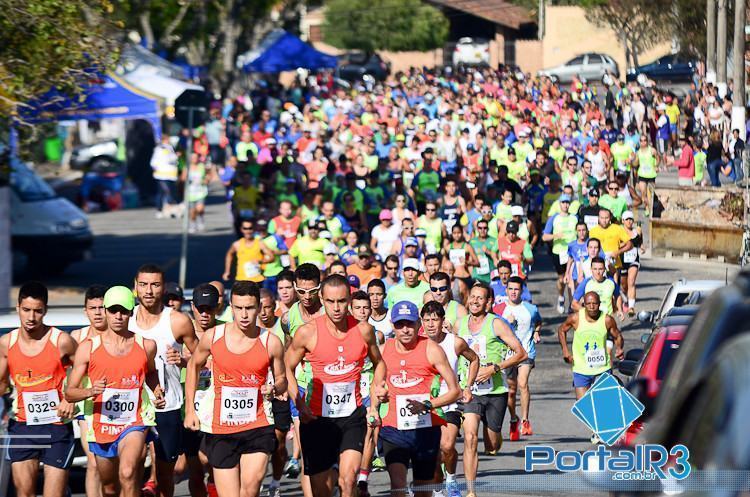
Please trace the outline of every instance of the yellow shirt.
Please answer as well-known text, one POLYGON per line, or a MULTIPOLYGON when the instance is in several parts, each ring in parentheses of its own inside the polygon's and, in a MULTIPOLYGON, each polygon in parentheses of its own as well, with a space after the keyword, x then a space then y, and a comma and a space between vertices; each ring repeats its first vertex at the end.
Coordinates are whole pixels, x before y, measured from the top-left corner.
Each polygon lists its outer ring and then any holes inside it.
POLYGON ((665 112, 669 119, 670 124, 676 124, 678 118, 680 114, 680 110, 678 105, 673 103, 666 106, 665 112))
MULTIPOLYGON (((618 250, 620 246, 630 241, 630 237, 622 226, 617 224, 611 224, 607 229, 603 229, 598 225, 590 230, 589 237, 599 239, 601 243, 602 251, 609 255, 618 250)), ((615 266, 620 268, 621 262, 618 256, 615 260, 615 266)))
POLYGON ((245 210, 256 210, 259 196, 258 188, 251 186, 246 188, 240 185, 235 187, 232 201, 236 209, 240 211, 245 210))
POLYGON ((255 238, 251 243, 244 239, 238 240, 237 255, 237 262, 236 281, 247 281, 260 282, 264 280, 264 276, 261 273, 261 264, 263 260, 263 254, 260 248, 260 238, 255 238))

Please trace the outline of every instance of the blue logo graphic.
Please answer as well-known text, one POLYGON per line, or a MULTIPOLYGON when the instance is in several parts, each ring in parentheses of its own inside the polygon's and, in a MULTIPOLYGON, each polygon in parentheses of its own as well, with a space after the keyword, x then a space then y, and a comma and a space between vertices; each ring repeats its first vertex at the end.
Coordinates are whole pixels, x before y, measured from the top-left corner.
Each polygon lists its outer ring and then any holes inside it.
POLYGON ((595 433, 609 446, 613 445, 622 435, 633 421, 637 420, 644 411, 644 406, 609 373, 602 373, 586 394, 573 405, 572 413, 595 433))

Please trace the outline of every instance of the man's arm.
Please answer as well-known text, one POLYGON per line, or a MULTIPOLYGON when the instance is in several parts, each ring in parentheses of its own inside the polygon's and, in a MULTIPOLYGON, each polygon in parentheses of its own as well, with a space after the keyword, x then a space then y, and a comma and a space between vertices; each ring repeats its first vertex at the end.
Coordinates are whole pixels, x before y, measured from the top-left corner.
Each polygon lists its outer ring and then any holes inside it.
POLYGON ((144 347, 147 357, 147 372, 145 378, 145 382, 148 387, 154 393, 154 406, 158 409, 163 408, 165 405, 164 392, 159 380, 158 371, 155 364, 155 359, 157 350, 156 341, 149 339, 144 339, 144 347))
POLYGON ((575 329, 578 324, 578 313, 571 313, 566 319, 558 328, 558 339, 561 346, 564 361, 571 364, 573 363, 573 359, 568 347, 567 340, 567 332, 571 329, 575 329))
POLYGON ((469 367, 466 382, 466 386, 463 392, 463 401, 468 402, 472 399, 471 388, 475 382, 479 368, 479 357, 468 345, 461 337, 455 337, 455 344, 456 354, 465 358, 469 363, 469 367))
POLYGON ((186 428, 196 431, 201 427, 195 411, 195 395, 197 388, 199 375, 201 370, 205 365, 209 357, 211 344, 213 344, 215 327, 206 331, 201 338, 193 352, 186 366, 185 395, 185 417, 184 424, 186 428))
POLYGON ((578 311, 582 308, 581 301, 585 293, 585 288, 587 283, 589 279, 587 278, 577 285, 572 298, 571 307, 574 311, 578 311))
MULTIPOLYGON (((373 377, 386 377, 386 366, 382 358, 375 333, 374 327, 367 323, 359 323, 358 326, 363 338, 367 344, 368 350, 368 356, 373 365, 374 373, 373 377)), ((375 398, 379 395, 382 395, 381 386, 373 381, 371 385, 371 390, 370 395, 371 399, 375 398)), ((372 406, 369 414, 377 414, 372 406)))
POLYGON ((444 351, 439 345, 432 341, 428 341, 427 346, 426 353, 428 361, 437 369, 441 377, 447 386, 447 391, 443 394, 431 400, 433 408, 443 407, 457 401, 461 396, 461 392, 456 375, 450 366, 444 351))
POLYGON ((605 325, 609 334, 613 337, 615 344, 615 356, 621 361, 624 357, 624 353, 623 349, 624 341, 622 335, 617 326, 616 322, 612 316, 605 316, 605 325))
POLYGON ((231 275, 231 267, 235 254, 237 250, 236 245, 237 242, 233 242, 230 246, 225 256, 224 271, 222 278, 223 280, 228 281, 231 275))
POLYGON ((295 369, 303 359, 306 352, 314 347, 315 327, 315 323, 309 323, 298 328, 290 344, 285 353, 284 360, 286 367, 287 390, 290 398, 294 401, 298 408, 306 405, 299 392, 299 387, 295 375, 295 369))
POLYGON ((0 395, 4 395, 8 391, 10 384, 8 365, 8 360, 7 356, 9 339, 10 333, 0 337, 0 395))
POLYGON ((493 333, 504 342, 514 353, 499 364, 499 369, 505 369, 518 364, 527 359, 528 355, 513 331, 510 328, 503 319, 495 319, 493 322, 493 333))
MULTIPOLYGON (((92 342, 88 339, 78 347, 75 355, 72 369, 68 377, 67 386, 64 393, 65 399, 69 402, 77 402, 91 397, 97 395, 103 391, 106 385, 106 381, 100 380, 92 384, 92 388, 80 388, 81 381, 87 372, 91 354, 92 342)), ((0 338, 0 361, 2 361, 3 349, 3 340, 0 338)), ((2 366, 0 363, 0 374, 2 374, 2 366)))
POLYGON ((284 347, 278 337, 272 334, 270 334, 268 338, 268 348, 274 379, 274 391, 280 394, 286 392, 288 387, 285 367, 284 362, 284 347))

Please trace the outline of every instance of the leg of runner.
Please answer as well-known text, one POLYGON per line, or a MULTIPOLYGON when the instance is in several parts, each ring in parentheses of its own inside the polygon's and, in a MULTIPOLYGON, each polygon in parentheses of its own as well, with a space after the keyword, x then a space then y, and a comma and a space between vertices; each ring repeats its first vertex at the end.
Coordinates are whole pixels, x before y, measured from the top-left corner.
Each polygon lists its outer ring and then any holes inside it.
POLYGON ((276 442, 276 448, 271 457, 272 475, 272 479, 269 490, 269 496, 274 497, 280 495, 279 488, 288 454, 286 447, 286 437, 290 427, 292 419, 290 409, 290 405, 288 400, 272 399, 272 408, 274 415, 274 421, 276 442))
POLYGON ((86 435, 88 431, 88 423, 84 418, 78 421, 80 433, 80 442, 87 459, 85 482, 85 491, 87 497, 101 497, 101 487, 98 473, 96 465, 96 456, 90 451, 86 435))
POLYGON ((408 471, 406 465, 399 463, 393 463, 388 465, 388 470, 390 482, 391 493, 391 497, 406 497, 406 489, 408 485, 407 481, 408 471))
MULTIPOLYGON (((43 497, 63 497, 67 492, 68 488, 69 470, 57 468, 46 464, 43 471, 44 484, 43 482, 43 497)), ((33 480, 34 484, 37 480, 33 480)))
MULTIPOLYGON (((517 376, 517 388, 520 392, 522 420, 521 427, 521 434, 528 436, 533 434, 529 420, 530 402, 531 397, 528 382, 531 370, 532 369, 530 364, 521 364, 517 366, 518 371, 517 376)), ((509 407, 510 405, 511 397, 509 397, 509 407)))
POLYGON ((479 426, 481 418, 479 414, 471 413, 465 413, 463 421, 464 437, 464 472, 466 480, 468 495, 474 494, 474 485, 476 478, 478 467, 478 436, 479 426))
POLYGON ((175 484, 174 471, 176 461, 182 451, 182 435, 183 431, 181 409, 156 413, 156 423, 159 436, 154 445, 156 457, 155 465, 156 471, 157 492, 160 497, 173 497, 175 484))
POLYGON ((510 415, 510 420, 509 441, 516 441, 520 439, 520 434, 518 425, 519 421, 516 410, 516 401, 518 386, 518 368, 516 367, 505 370, 508 371, 515 370, 512 374, 508 373, 506 377, 506 382, 508 389, 508 411, 510 415))
POLYGON ((241 480, 240 487, 240 497, 256 497, 259 495, 261 483, 265 475, 269 459, 269 454, 258 452, 241 455, 240 461, 240 476, 241 480))
POLYGON ((364 446, 357 482, 359 497, 369 497, 368 484, 369 475, 372 469, 372 461, 374 454, 376 440, 374 430, 371 426, 368 425, 364 442, 364 446))
POLYGON ((10 465, 17 497, 36 497, 36 485, 39 468, 39 459, 30 459, 24 461, 14 462, 10 465))
MULTIPOLYGON (((450 422, 441 427, 441 439, 440 443, 441 459, 444 466, 446 489, 448 493, 448 497, 460 497, 460 492, 455 482, 455 475, 457 467, 458 455, 455 445, 459 430, 459 426, 450 422)), ((442 471, 439 464, 435 472, 435 479, 436 483, 442 482, 443 476, 442 471)))
POLYGON ((96 456, 98 476, 101 483, 101 489, 103 497, 115 497, 119 495, 119 484, 117 470, 118 472, 117 461, 113 458, 107 458, 96 456))
MULTIPOLYGON (((142 479, 143 465, 143 451, 146 435, 144 431, 135 430, 128 433, 121 440, 118 447, 118 460, 116 465, 120 491, 119 495, 122 497, 140 497, 140 483, 142 479)), ((97 458, 98 463, 101 458, 97 458)))
POLYGON ((149 470, 149 478, 144 484, 142 489, 142 493, 147 497, 156 495, 156 480, 157 482, 156 463, 155 465, 156 458, 154 444, 153 442, 148 443, 146 448, 149 454, 150 460, 151 462, 149 470))
POLYGON ((627 285, 628 313, 631 317, 635 314, 636 292, 636 281, 639 270, 639 266, 635 265, 631 265, 628 269, 627 276, 627 285))
POLYGON ((356 485, 357 475, 362 459, 362 452, 349 449, 342 452, 339 457, 338 482, 341 492, 341 497, 351 497, 355 494, 354 490, 356 485))
POLYGON ((189 487, 190 495, 194 497, 205 497, 208 495, 205 481, 205 466, 199 455, 193 456, 186 456, 186 463, 189 476, 188 487, 189 487))

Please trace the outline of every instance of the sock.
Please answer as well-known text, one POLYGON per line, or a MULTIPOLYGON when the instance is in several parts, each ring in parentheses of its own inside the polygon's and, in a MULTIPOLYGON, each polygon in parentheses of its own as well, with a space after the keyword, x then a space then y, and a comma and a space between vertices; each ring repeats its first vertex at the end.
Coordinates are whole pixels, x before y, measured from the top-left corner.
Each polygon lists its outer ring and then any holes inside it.
POLYGON ((361 481, 367 482, 368 478, 369 478, 370 470, 364 469, 360 469, 358 478, 358 482, 363 482, 361 481))
POLYGON ((451 482, 455 481, 455 474, 450 473, 446 472, 445 474, 445 478, 446 482, 451 482))
POLYGON ((635 306, 635 299, 628 299, 628 307, 630 308, 634 308, 635 306))
POLYGON ((270 488, 278 488, 280 485, 280 480, 272 479, 270 484, 270 488))

